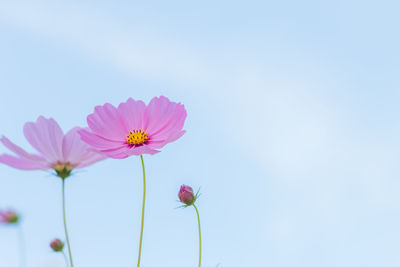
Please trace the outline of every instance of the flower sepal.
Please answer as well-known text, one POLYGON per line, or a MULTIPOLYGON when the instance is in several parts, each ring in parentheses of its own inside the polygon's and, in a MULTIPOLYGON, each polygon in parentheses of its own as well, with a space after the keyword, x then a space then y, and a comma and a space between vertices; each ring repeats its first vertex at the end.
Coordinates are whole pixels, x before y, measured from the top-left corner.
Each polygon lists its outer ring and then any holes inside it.
POLYGON ((59 163, 55 165, 54 164, 53 168, 55 171, 57 176, 63 179, 65 179, 70 176, 73 168, 70 164, 63 164, 59 163))

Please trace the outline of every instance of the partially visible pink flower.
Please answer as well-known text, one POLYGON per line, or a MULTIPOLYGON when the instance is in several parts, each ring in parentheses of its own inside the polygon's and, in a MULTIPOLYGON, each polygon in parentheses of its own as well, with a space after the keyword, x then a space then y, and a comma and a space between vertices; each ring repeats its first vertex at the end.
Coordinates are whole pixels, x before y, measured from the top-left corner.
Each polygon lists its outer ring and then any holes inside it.
POLYGON ((159 149, 167 144, 180 138, 185 132, 183 128, 187 113, 183 105, 179 103, 172 102, 167 98, 162 96, 153 98, 148 105, 141 101, 130 98, 124 103, 122 103, 117 107, 107 103, 102 106, 96 106, 93 113, 87 117, 87 122, 90 130, 83 130, 79 131, 83 141, 110 157, 119 159, 128 157, 132 155, 153 154, 160 152, 159 149))
POLYGON ((39 153, 33 154, 27 152, 13 143, 7 138, 3 136, 0 140, 9 150, 15 153, 15 155, 4 154, 0 155, 0 162, 15 168, 26 170, 47 169, 54 169, 60 177, 65 178, 69 176, 73 168, 82 168, 104 159, 105 156, 95 151, 88 145, 80 139, 78 132, 81 128, 75 127, 65 134, 54 119, 48 119, 41 116, 34 122, 29 122, 24 125, 24 135, 27 140, 39 153))
POLYGON ((178 194, 178 196, 181 202, 189 206, 193 204, 195 202, 196 198, 196 197, 191 187, 186 185, 182 185, 178 194))
POLYGON ((6 210, 8 211, 0 211, 0 223, 9 224, 13 224, 18 223, 19 219, 19 217, 15 211, 11 210, 6 210))

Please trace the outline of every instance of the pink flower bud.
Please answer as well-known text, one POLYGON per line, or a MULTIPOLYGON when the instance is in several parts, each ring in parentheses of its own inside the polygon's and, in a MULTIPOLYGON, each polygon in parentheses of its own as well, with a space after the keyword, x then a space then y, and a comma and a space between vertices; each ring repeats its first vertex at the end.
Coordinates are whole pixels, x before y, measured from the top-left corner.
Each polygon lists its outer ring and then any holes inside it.
POLYGON ((0 223, 9 224, 15 224, 19 221, 19 217, 18 217, 17 213, 11 210, 7 210, 9 211, 0 211, 0 223))
POLYGON ((59 239, 55 239, 50 243, 50 247, 56 252, 60 252, 62 251, 64 247, 64 243, 59 239))
POLYGON ((193 190, 190 186, 184 185, 183 184, 180 188, 180 190, 178 196, 181 202, 189 206, 193 204, 195 202, 196 198, 196 197, 194 194, 193 190))

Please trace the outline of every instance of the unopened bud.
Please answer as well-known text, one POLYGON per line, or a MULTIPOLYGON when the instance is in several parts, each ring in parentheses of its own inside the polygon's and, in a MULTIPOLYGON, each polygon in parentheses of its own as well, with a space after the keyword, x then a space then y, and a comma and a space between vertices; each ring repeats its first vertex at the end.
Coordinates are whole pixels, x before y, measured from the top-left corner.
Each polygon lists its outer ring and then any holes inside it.
POLYGON ((15 211, 9 210, 7 211, 0 211, 0 223, 10 224, 14 224, 18 223, 19 219, 19 217, 15 211))
POLYGON ((59 239, 55 239, 50 243, 50 247, 56 252, 60 252, 62 251, 64 247, 64 243, 59 239))
POLYGON ((193 204, 195 202, 196 198, 192 188, 191 187, 186 185, 182 185, 180 188, 180 190, 178 196, 180 201, 185 204, 189 206, 193 204))

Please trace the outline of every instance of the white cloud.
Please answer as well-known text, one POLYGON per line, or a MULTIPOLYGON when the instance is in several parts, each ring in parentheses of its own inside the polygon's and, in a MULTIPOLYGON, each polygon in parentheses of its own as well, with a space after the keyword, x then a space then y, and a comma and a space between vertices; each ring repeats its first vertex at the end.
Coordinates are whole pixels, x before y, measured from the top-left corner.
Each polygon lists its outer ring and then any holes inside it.
MULTIPOLYGON (((317 227, 332 226, 333 233, 326 233, 320 229, 326 239, 337 233, 350 234, 351 228, 339 227, 344 224, 358 223, 358 215, 373 214, 388 211, 398 211, 398 192, 395 181, 399 173, 398 162, 399 141, 385 138, 386 129, 379 129, 373 134, 358 121, 358 117, 351 112, 352 107, 339 105, 329 97, 333 94, 345 98, 350 95, 335 83, 338 73, 330 74, 328 64, 300 56, 290 59, 298 62, 299 68, 277 67, 278 58, 271 57, 271 63, 264 57, 257 58, 257 51, 243 51, 240 45, 227 51, 222 47, 215 47, 213 51, 203 50, 197 45, 184 45, 158 37, 157 32, 145 32, 128 26, 98 10, 81 7, 77 9, 67 5, 39 4, 35 1, 22 3, 10 2, 0 7, 0 21, 33 33, 53 42, 66 44, 127 74, 165 81, 174 87, 202 89, 188 92, 207 104, 210 97, 224 102, 224 109, 217 115, 221 123, 223 138, 231 138, 230 143, 238 147, 238 152, 256 161, 269 177, 251 177, 256 184, 265 186, 264 178, 287 194, 293 193, 289 200, 297 199, 298 203, 285 203, 285 196, 272 199, 280 203, 275 214, 266 214, 263 210, 259 210, 270 224, 265 229, 265 240, 277 242, 283 251, 291 244, 298 242, 317 227), (246 53, 254 56, 246 59, 246 53)), ((246 200, 235 200, 237 205, 247 205, 246 200)), ((264 188, 250 188, 264 194, 264 188)), ((294 244, 293 248, 302 248, 303 244, 294 244)), ((280 51, 291 48, 286 44, 280 51)), ((240 188, 247 186, 241 180, 240 188)))
POLYGON ((177 44, 172 40, 160 39, 156 32, 145 32, 125 25, 101 11, 82 6, 78 9, 66 4, 58 5, 49 3, 15 2, 2 3, 0 11, 0 21, 34 33, 54 41, 65 43, 126 73, 164 81, 179 86, 200 89, 189 92, 203 99, 211 97, 218 98, 231 108, 227 110, 221 110, 221 120, 227 134, 247 155, 255 155, 260 165, 265 165, 282 179, 313 179, 329 170, 331 175, 342 175, 339 170, 352 170, 357 177, 374 176, 374 171, 365 173, 362 167, 366 165, 373 166, 379 172, 390 160, 391 154, 375 154, 367 156, 363 148, 368 147, 374 150, 387 150, 389 145, 381 140, 376 141, 368 139, 368 134, 354 126, 352 122, 356 118, 349 116, 348 110, 342 110, 323 93, 334 89, 334 78, 323 72, 323 67, 329 67, 317 62, 306 61, 300 57, 292 60, 298 60, 303 68, 320 69, 317 73, 309 73, 304 69, 274 70, 274 58, 271 63, 263 62, 264 58, 249 60, 244 55, 222 64, 227 55, 239 55, 243 52, 238 48, 227 51, 218 47, 213 51, 199 51, 199 46, 177 44))
POLYGON ((57 5, 50 3, 39 3, 27 2, 10 2, 2 4, 0 11, 0 20, 6 23, 34 33, 49 39, 68 44, 99 60, 116 67, 121 71, 150 78, 162 79, 175 82, 204 82, 204 79, 210 76, 206 69, 202 58, 193 56, 193 52, 181 45, 177 47, 172 42, 158 38, 156 34, 145 33, 139 29, 116 23, 114 19, 101 12, 82 6, 78 9, 67 4, 57 5))

